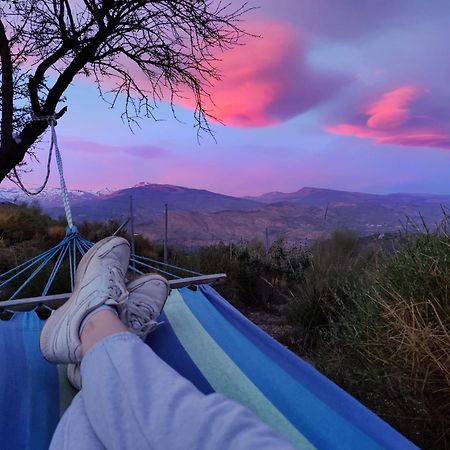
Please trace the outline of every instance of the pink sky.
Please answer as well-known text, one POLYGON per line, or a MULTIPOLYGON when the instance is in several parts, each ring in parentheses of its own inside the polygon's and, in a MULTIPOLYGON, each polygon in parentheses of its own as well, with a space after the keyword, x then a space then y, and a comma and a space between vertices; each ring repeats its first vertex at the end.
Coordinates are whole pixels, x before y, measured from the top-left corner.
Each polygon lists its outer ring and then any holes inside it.
MULTIPOLYGON (((141 129, 132 134, 120 120, 120 111, 111 111, 98 99, 94 86, 79 80, 67 95, 69 112, 60 122, 58 128, 69 187, 94 190, 106 187, 125 187, 144 181, 184 185, 237 195, 256 194, 271 191, 293 191, 305 186, 312 186, 373 192, 450 192, 450 83, 450 61, 445 43, 450 39, 450 6, 443 0, 381 0, 377 2, 322 0, 259 0, 260 9, 249 14, 244 27, 262 38, 248 38, 246 44, 222 54, 220 66, 224 77, 211 90, 214 102, 210 110, 227 125, 212 124, 217 142, 205 135, 198 146, 193 124, 191 104, 188 100, 179 100, 177 114, 179 121, 174 120, 167 105, 162 104, 158 112, 163 122, 143 121, 141 129)), ((32 162, 33 172, 24 177, 30 186, 38 185, 44 168, 32 162)), ((46 148, 44 142, 38 155, 44 161, 46 148)), ((53 175, 52 184, 57 186, 57 178, 53 175)))

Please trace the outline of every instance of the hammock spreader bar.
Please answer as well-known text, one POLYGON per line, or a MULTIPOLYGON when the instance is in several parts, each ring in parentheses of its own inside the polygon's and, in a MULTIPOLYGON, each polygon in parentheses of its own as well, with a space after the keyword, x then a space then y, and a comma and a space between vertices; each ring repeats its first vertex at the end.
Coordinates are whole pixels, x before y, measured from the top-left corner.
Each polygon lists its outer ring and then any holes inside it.
MULTIPOLYGON (((0 313, 2 310, 11 311, 28 311, 33 309, 37 306, 47 306, 53 308, 57 308, 63 304, 70 296, 70 293, 63 293, 65 294, 45 295, 47 296, 34 297, 11 300, 0 302, 0 313)), ((171 289, 179 289, 185 287, 206 285, 210 285, 218 281, 226 278, 226 274, 222 273, 218 273, 219 274, 203 275, 204 276, 191 277, 168 280, 169 285, 171 289)))

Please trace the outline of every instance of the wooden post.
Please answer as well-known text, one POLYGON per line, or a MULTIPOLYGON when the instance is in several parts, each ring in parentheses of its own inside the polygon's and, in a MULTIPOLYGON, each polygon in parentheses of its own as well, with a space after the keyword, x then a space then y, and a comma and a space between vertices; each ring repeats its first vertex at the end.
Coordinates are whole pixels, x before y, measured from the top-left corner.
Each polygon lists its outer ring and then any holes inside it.
POLYGON ((164 263, 167 264, 168 262, 168 205, 166 202, 165 207, 165 228, 164 247, 164 263))
POLYGON ((133 269, 135 269, 135 263, 134 259, 135 253, 134 230, 134 224, 133 203, 133 199, 131 195, 130 194, 129 201, 129 211, 130 219, 131 239, 131 255, 133 256, 133 260, 131 262, 133 269))
POLYGON ((269 238, 268 229, 266 226, 265 231, 265 248, 266 258, 270 257, 269 256, 269 238))

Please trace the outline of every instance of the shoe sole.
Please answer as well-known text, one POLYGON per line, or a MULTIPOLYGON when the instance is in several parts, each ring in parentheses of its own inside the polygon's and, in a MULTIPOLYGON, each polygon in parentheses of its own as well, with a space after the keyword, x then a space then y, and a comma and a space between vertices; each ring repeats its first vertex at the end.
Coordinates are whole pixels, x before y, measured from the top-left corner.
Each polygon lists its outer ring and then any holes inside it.
POLYGON ((170 287, 167 280, 163 277, 157 274, 148 274, 141 277, 137 279, 132 281, 126 285, 126 287, 130 294, 145 284, 151 281, 161 281, 166 285, 167 289, 167 295, 165 299, 161 308, 161 313, 170 294, 170 287))
POLYGON ((67 367, 67 379, 71 386, 78 390, 81 390, 81 381, 80 368, 79 364, 68 364, 67 367))
MULTIPOLYGON (((50 362, 73 363, 81 361, 81 342, 76 345, 72 356, 70 352, 67 358, 60 359, 48 358, 46 355, 52 354, 51 348, 52 336, 56 330, 60 328, 62 322, 66 315, 73 305, 73 301, 71 299, 76 297, 80 289, 79 281, 85 273, 89 264, 94 256, 101 251, 111 250, 117 245, 111 246, 111 241, 117 239, 114 235, 102 240, 89 249, 83 258, 78 267, 75 278, 75 288, 69 299, 59 308, 53 312, 47 320, 40 334, 40 349, 46 360, 50 362)), ((86 315, 100 305, 103 300, 98 300, 96 304, 94 299, 94 303, 85 311, 86 315)), ((67 332, 66 335, 68 349, 70 348, 69 342, 71 333, 67 332)), ((77 309, 83 304, 77 304, 77 309)), ((92 299, 87 297, 87 302, 92 299)))

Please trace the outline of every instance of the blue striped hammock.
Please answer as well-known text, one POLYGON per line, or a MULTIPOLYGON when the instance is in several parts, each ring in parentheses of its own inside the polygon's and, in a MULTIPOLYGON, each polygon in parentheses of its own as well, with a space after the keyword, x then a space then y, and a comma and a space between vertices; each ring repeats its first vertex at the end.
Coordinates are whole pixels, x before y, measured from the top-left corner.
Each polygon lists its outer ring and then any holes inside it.
MULTIPOLYGON (((185 288, 173 291, 167 302, 161 320, 165 322, 150 337, 148 343, 157 354, 204 393, 220 392, 245 405, 301 449, 411 449, 416 447, 377 416, 313 368, 277 342, 248 320, 228 303, 211 286, 202 286, 195 291, 185 288)), ((46 363, 39 351, 37 339, 43 322, 32 312, 16 313, 11 320, 0 322, 0 450, 47 449, 56 425, 75 393, 66 380, 64 367, 46 363)))

